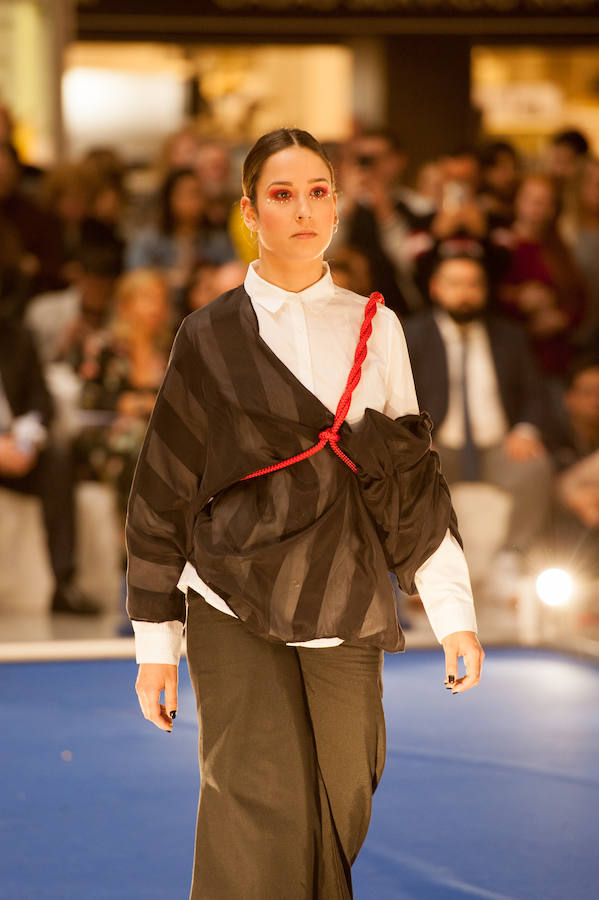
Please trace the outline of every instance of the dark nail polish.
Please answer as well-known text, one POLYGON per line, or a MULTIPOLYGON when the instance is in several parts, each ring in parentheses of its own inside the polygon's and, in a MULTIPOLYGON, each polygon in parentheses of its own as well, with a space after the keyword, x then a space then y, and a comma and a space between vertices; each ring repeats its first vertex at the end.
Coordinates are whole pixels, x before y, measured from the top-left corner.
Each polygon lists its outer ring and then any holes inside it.
POLYGON ((448 678, 449 683, 452 684, 455 682, 455 675, 449 675, 448 678))
POLYGON ((175 719, 177 714, 176 710, 172 710, 170 713, 170 718, 174 720, 175 719))

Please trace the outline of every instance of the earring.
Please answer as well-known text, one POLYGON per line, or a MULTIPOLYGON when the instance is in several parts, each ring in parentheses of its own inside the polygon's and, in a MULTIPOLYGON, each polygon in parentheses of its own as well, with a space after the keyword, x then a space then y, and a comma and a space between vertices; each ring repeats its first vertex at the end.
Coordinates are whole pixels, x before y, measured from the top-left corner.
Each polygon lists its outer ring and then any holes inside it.
POLYGON ((336 234, 338 230, 339 226, 337 222, 336 224, 335 222, 333 230, 333 234, 336 234))

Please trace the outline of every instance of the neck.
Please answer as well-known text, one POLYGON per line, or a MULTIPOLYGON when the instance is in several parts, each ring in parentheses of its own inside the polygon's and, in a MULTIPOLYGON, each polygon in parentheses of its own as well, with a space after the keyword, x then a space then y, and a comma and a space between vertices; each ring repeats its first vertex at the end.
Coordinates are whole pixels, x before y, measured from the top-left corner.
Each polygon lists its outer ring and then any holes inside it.
POLYGON ((514 224, 514 230, 524 239, 532 241, 537 241, 543 238, 546 231, 543 227, 535 225, 531 223, 516 221, 514 224))
POLYGON ((287 291, 296 293, 306 289, 320 280, 323 274, 323 260, 321 256, 314 260, 293 262, 277 257, 262 249, 259 261, 256 267, 256 272, 265 280, 287 291))

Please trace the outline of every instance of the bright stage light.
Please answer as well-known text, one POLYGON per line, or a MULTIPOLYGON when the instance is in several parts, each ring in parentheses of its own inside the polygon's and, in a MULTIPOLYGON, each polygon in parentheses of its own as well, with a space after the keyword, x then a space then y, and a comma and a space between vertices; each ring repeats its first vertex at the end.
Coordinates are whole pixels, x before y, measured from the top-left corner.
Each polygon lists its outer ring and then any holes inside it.
POLYGON ((569 600, 571 596, 573 588, 573 583, 569 574, 563 570, 556 568, 551 568, 542 572, 538 577, 536 581, 536 587, 537 593, 542 602, 550 606, 557 606, 566 604, 569 600))

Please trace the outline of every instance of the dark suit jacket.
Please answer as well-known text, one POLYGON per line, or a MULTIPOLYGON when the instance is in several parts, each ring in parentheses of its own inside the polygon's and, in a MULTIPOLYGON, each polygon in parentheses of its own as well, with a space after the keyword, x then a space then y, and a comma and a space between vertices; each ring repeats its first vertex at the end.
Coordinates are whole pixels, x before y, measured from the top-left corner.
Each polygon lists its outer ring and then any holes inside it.
MULTIPOLYGON (((3 389, 14 417, 18 417, 29 412, 39 412, 43 425, 48 425, 53 415, 53 404, 46 385, 36 349, 30 333, 18 322, 0 316, 0 371, 3 389)), ((42 492, 42 482, 44 478, 47 450, 42 450, 34 468, 23 477, 0 476, 0 486, 28 494, 38 494, 42 492)))
MULTIPOLYGON (((490 316, 484 320, 488 332, 491 351, 495 367, 499 391, 505 413, 510 426, 524 422, 535 425, 545 437, 551 428, 548 400, 544 386, 528 348, 524 334, 519 327, 501 318, 490 316)), ((434 316, 432 312, 425 312, 405 320, 403 324, 409 351, 420 408, 429 412, 436 429, 442 424, 447 413, 449 398, 449 385, 446 349, 434 316)))
POLYGON ((33 411, 40 412, 43 424, 47 425, 52 417, 53 408, 51 398, 46 385, 37 352, 31 335, 23 326, 16 322, 2 317, 0 321, 0 374, 4 391, 13 415, 17 417, 33 411))

